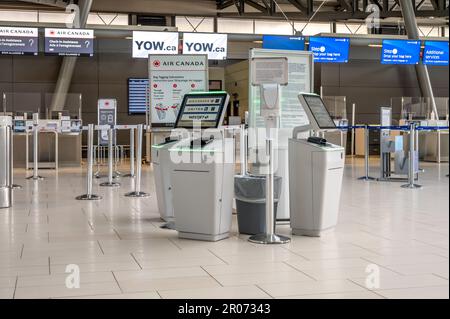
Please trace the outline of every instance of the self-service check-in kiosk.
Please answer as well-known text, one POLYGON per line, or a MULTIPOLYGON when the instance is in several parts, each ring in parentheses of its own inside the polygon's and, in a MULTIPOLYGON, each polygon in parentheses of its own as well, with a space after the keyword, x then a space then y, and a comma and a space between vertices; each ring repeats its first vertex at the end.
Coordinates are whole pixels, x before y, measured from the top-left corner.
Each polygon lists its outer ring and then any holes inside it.
POLYGON ((342 183, 345 160, 345 148, 328 143, 325 139, 313 136, 307 139, 298 138, 299 133, 310 131, 316 132, 337 129, 319 95, 302 93, 299 97, 300 102, 308 116, 310 124, 295 128, 293 138, 289 140, 290 203, 291 217, 291 226, 293 235, 320 236, 321 232, 332 228, 337 224, 342 183))
POLYGON ((232 220, 232 209, 234 190, 234 168, 235 162, 233 141, 224 139, 224 132, 220 129, 229 101, 229 95, 225 92, 213 92, 209 93, 192 93, 185 95, 175 126, 176 130, 184 129, 191 138, 185 138, 176 143, 169 148, 170 164, 170 181, 172 188, 173 209, 175 220, 175 226, 180 238, 211 241, 217 241, 229 237, 232 220))

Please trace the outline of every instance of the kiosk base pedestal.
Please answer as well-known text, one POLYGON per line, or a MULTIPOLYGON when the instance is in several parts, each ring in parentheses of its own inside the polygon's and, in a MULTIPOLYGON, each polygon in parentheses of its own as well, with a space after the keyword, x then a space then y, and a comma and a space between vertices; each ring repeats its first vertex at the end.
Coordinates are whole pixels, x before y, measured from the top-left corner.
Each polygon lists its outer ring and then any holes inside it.
POLYGON ((76 197, 76 200, 88 201, 89 200, 101 200, 102 198, 101 196, 95 195, 90 195, 84 194, 86 195, 83 195, 76 197))
POLYGON ((289 238, 284 236, 272 234, 273 235, 267 234, 259 234, 253 236, 249 238, 249 241, 253 243, 270 245, 271 244, 285 244, 290 242, 292 240, 289 238))
POLYGON ((182 239, 187 239, 205 241, 215 242, 229 238, 229 234, 228 232, 223 234, 214 235, 204 234, 192 233, 182 232, 178 231, 178 237, 182 239))

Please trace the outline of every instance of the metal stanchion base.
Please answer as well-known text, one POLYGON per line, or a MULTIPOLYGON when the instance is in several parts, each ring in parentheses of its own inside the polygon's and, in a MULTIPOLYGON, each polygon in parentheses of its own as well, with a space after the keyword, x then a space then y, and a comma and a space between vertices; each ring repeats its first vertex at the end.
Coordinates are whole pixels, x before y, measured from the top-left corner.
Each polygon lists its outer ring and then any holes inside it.
POLYGON ((162 229, 176 230, 175 226, 175 222, 173 221, 169 222, 167 222, 167 223, 159 227, 162 229))
POLYGON ((123 175, 123 177, 128 177, 133 178, 136 176, 133 174, 125 174, 127 175, 123 175))
POLYGON ((102 198, 103 197, 96 195, 92 194, 90 195, 87 194, 83 195, 76 197, 76 200, 86 201, 91 200, 101 200, 102 198))
POLYGON ((107 182, 103 182, 105 183, 101 183, 100 186, 105 187, 120 187, 120 183, 111 182, 113 183, 107 182))
POLYGON ((150 196, 150 194, 143 192, 132 192, 125 194, 126 197, 141 198, 151 197, 150 196))
POLYGON ((10 187, 13 189, 22 189, 23 187, 22 186, 17 184, 14 184, 10 187))
POLYGON ((376 178, 368 176, 364 176, 357 179, 357 180, 372 181, 376 180, 376 178))
POLYGON ((44 180, 44 177, 40 176, 34 177, 35 176, 30 176, 25 179, 30 180, 44 180))
POLYGON ((274 244, 286 244, 290 242, 292 240, 289 238, 284 236, 273 234, 274 235, 264 234, 259 234, 251 237, 249 239, 250 242, 258 244, 267 244, 265 245, 274 244))
POLYGON ((407 185, 402 185, 401 188, 412 189, 419 189, 423 187, 422 185, 416 184, 405 184, 407 185))

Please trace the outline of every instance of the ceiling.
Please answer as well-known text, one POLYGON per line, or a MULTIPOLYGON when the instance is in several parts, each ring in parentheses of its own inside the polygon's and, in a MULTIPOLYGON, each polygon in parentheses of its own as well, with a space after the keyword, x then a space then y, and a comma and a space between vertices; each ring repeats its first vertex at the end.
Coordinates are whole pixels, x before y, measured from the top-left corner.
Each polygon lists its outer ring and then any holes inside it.
MULTIPOLYGON (((232 18, 273 19, 288 19, 300 21, 308 20, 313 17, 313 21, 344 21, 365 19, 369 14, 367 6, 374 6, 379 9, 380 17, 388 21, 398 22, 402 15, 397 0, 324 0, 316 0, 269 0, 126 0, 93 0, 92 11, 137 14, 172 15, 203 16, 212 16, 232 18)), ((410 0, 414 2, 418 19, 434 24, 448 24, 448 10, 449 0, 410 0)), ((68 4, 73 2, 77 3, 84 0, 24 0, 18 1, 0 0, 0 8, 23 9, 62 10, 68 4)))

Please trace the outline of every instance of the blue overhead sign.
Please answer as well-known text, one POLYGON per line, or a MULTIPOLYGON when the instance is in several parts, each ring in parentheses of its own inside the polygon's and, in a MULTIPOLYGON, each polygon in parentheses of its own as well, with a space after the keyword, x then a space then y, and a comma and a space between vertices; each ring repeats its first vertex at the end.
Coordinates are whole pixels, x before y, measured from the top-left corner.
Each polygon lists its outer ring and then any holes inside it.
POLYGON ((383 40, 382 52, 381 61, 382 64, 398 64, 411 65, 418 64, 420 59, 420 50, 421 42, 418 40, 383 40))
POLYGON ((436 65, 449 66, 449 41, 425 41, 425 46, 423 54, 423 64, 430 65, 436 65))
POLYGON ((305 37, 300 36, 267 35, 263 35, 263 43, 262 47, 265 49, 269 49, 290 50, 305 50, 305 37))
POLYGON ((310 37, 309 51, 311 51, 314 55, 314 62, 331 63, 347 63, 349 59, 350 38, 338 38, 316 37, 310 37))

